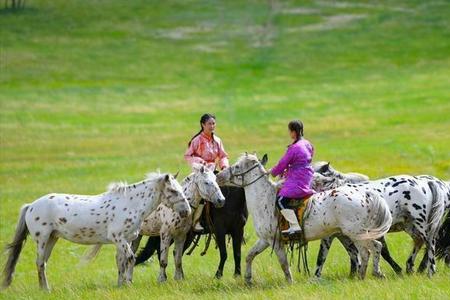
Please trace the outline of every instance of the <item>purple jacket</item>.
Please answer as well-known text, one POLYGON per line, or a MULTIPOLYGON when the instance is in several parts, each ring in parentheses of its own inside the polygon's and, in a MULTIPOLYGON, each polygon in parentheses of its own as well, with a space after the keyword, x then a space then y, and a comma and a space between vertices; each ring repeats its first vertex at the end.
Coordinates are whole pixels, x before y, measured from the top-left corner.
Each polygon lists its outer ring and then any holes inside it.
POLYGON ((314 171, 311 165, 314 149, 311 143, 305 139, 302 139, 297 142, 289 146, 284 156, 280 160, 276 166, 272 168, 271 173, 274 176, 282 175, 286 179, 278 194, 281 196, 291 198, 303 198, 312 195, 314 192, 311 187, 314 171))

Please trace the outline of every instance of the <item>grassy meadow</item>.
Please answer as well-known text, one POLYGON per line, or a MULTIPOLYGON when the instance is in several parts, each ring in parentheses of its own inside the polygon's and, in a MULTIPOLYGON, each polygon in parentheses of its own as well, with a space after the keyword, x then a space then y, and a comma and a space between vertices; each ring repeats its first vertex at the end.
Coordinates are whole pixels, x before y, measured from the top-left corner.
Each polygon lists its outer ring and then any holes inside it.
MULTIPOLYGON (((363 172, 373 178, 397 174, 429 174, 449 180, 450 170, 450 2, 441 0, 419 1, 330 1, 254 1, 122 1, 28 0, 23 10, 0 9, 0 247, 11 241, 20 206, 50 192, 101 194, 112 180, 140 181, 146 173, 157 169, 187 175, 190 169, 182 158, 190 137, 198 131, 200 114, 211 111, 217 115, 217 134, 222 138, 232 163, 245 150, 269 154, 269 166, 274 165, 288 144, 287 123, 296 117, 304 121, 306 137, 315 145, 315 159, 331 161, 338 170, 363 172)), ((450 270, 439 261, 437 274, 431 279, 423 275, 397 277, 384 261, 382 267, 388 279, 378 280, 369 275, 365 281, 348 279, 349 259, 342 247, 335 242, 325 266, 322 279, 318 281, 295 271, 295 259, 292 268, 296 284, 287 285, 276 258, 268 250, 254 260, 254 286, 246 286, 243 279, 232 279, 233 266, 231 248, 222 281, 213 279, 219 255, 213 246, 203 258, 199 249, 184 259, 185 282, 173 281, 173 258, 169 257, 168 282, 161 285, 156 282, 159 267, 156 260, 135 269, 133 286, 117 289, 114 247, 106 246, 92 264, 82 267, 77 263, 88 247, 59 240, 49 261, 47 273, 52 292, 48 294, 39 290, 35 262, 35 244, 29 239, 20 257, 12 287, 0 293, 0 299, 70 299, 81 298, 104 299, 236 299, 298 298, 305 299, 450 299, 450 270)), ((404 267, 413 242, 405 233, 388 235, 388 241, 393 257, 404 267)), ((244 257, 256 239, 250 220, 246 230, 247 244, 242 247, 244 257)), ((318 242, 311 242, 308 257, 312 270, 317 256, 318 242)))

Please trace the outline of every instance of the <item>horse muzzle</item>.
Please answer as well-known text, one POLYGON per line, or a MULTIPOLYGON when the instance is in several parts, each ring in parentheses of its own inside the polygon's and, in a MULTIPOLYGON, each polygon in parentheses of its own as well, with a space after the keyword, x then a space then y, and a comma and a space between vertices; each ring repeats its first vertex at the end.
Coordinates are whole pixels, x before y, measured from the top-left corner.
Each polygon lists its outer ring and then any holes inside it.
POLYGON ((225 204, 225 197, 221 196, 223 197, 218 197, 215 202, 214 205, 214 206, 218 208, 222 208, 225 204))
POLYGON ((180 217, 184 218, 190 215, 191 213, 192 212, 190 207, 187 203, 187 200, 186 203, 179 204, 175 206, 175 210, 180 216, 180 217))

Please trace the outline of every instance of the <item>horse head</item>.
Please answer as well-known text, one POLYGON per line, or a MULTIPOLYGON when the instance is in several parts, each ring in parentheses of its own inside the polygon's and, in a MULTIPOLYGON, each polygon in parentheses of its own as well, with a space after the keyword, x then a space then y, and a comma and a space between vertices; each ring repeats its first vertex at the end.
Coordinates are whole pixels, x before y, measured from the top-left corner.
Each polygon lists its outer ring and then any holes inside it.
POLYGON ((216 180, 216 175, 210 170, 203 165, 196 164, 193 166, 194 172, 194 183, 196 186, 201 198, 211 202, 218 208, 225 206, 225 198, 221 191, 219 186, 216 180))
POLYGON ((220 186, 221 185, 229 184, 233 185, 243 187, 247 186, 255 182, 267 174, 264 168, 264 164, 268 161, 267 155, 266 153, 260 161, 256 155, 257 154, 248 154, 247 152, 241 156, 237 162, 224 170, 217 174, 217 180, 220 186), (254 170, 260 170, 258 172, 254 170))
POLYGON ((191 213, 191 209, 189 204, 184 194, 181 186, 172 174, 162 174, 159 180, 161 185, 162 190, 161 191, 163 196, 161 200, 162 204, 166 205, 168 207, 173 208, 176 212, 180 214, 181 217, 186 217, 191 213))

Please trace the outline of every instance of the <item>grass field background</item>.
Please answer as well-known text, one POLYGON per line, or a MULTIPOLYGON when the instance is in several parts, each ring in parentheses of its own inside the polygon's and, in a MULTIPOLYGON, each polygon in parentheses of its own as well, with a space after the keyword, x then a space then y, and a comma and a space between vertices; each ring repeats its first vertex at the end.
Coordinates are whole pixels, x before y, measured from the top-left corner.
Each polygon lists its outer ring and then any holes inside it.
MULTIPOLYGON (((304 121, 306 137, 316 146, 315 160, 330 160, 337 169, 366 173, 373 178, 397 174, 429 174, 448 180, 450 176, 450 3, 446 1, 75 1, 45 1, 29 0, 23 10, 0 9, 0 133, 1 137, 0 194, 0 246, 11 240, 21 205, 50 192, 101 194, 110 181, 140 181, 145 173, 156 169, 188 175, 189 169, 182 157, 188 141, 198 130, 200 115, 207 111, 217 114, 217 133, 223 140, 232 162, 245 150, 269 154, 269 166, 275 164, 289 142, 286 124, 296 117, 304 121)), ((254 260, 255 285, 247 288, 242 279, 232 279, 233 262, 230 252, 223 280, 213 280, 219 255, 212 247, 204 258, 197 251, 184 259, 186 281, 157 284, 158 266, 156 260, 136 269, 132 287, 117 288, 113 246, 105 247, 95 262, 87 266, 78 266, 78 259, 88 247, 59 240, 50 259, 47 273, 53 293, 47 294, 38 290, 34 243, 28 241, 18 263, 15 279, 10 289, 0 292, 1 299, 74 298, 125 299, 146 298, 287 298, 450 299, 450 269, 439 263, 438 272, 431 280, 421 275, 399 277, 383 262, 387 280, 368 279, 364 281, 348 279, 349 259, 337 242, 329 255, 322 280, 316 281, 294 271, 296 284, 287 286, 276 258, 267 251, 254 260)), ((388 235, 388 241, 393 255, 403 267, 412 245, 410 238, 400 233, 388 235)), ((243 248, 244 257, 256 238, 250 221, 246 229, 247 244, 243 248)), ((310 244, 309 259, 312 268, 316 260, 318 241, 310 244)), ((170 256, 168 273, 173 276, 173 260, 170 256)))

